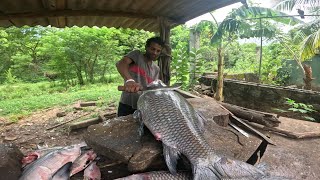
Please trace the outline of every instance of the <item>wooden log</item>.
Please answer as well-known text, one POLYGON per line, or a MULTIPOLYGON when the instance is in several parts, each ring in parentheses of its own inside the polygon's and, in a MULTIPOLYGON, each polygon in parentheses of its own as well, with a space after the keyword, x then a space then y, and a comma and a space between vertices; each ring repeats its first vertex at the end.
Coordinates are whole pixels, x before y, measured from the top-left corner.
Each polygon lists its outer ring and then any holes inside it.
POLYGON ((275 114, 268 113, 254 110, 238 106, 229 104, 228 103, 218 102, 236 116, 242 119, 245 119, 251 122, 257 123, 263 125, 267 127, 277 127, 281 123, 278 119, 275 114))
POLYGON ((54 126, 48 128, 45 130, 50 130, 61 126, 75 120, 80 118, 81 117, 88 115, 90 113, 87 113, 81 116, 67 121, 54 126))
POLYGON ((289 131, 284 129, 271 127, 264 127, 248 122, 252 126, 258 129, 263 129, 261 130, 269 131, 275 133, 276 133, 283 136, 283 135, 289 138, 297 139, 312 138, 320 138, 320 132, 312 132, 298 133, 289 131))
MULTIPOLYGON (((272 140, 262 133, 258 131, 254 128, 249 125, 241 119, 236 116, 231 112, 223 106, 220 104, 221 107, 228 111, 229 111, 230 115, 233 119, 234 121, 235 119, 235 123, 242 125, 244 127, 249 130, 262 139, 263 139, 269 143, 270 144, 275 145, 275 144, 272 140)), ((230 120, 232 120, 231 118, 230 120)))
POLYGON ((117 112, 116 111, 113 111, 106 113, 102 115, 99 116, 102 116, 103 120, 107 119, 111 119, 117 117, 117 112))
POLYGON ((69 129, 70 131, 83 128, 87 127, 94 124, 98 124, 98 123, 102 122, 103 118, 102 120, 101 117, 95 117, 97 118, 93 118, 78 122, 73 123, 69 125, 69 129))
POLYGON ((80 105, 80 107, 85 107, 92 106, 96 106, 96 102, 81 102, 80 105))

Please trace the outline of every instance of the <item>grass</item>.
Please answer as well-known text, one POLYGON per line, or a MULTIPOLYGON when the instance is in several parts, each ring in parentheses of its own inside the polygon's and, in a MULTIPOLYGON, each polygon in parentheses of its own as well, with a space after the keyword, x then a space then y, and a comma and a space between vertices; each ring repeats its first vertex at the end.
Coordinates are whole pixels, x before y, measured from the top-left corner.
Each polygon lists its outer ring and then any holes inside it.
POLYGON ((67 87, 60 85, 54 85, 48 82, 43 82, 39 83, 35 83, 31 84, 23 83, 8 85, 4 85, 0 86, 0 116, 7 118, 13 121, 17 121, 20 117, 26 116, 36 111, 37 111, 55 106, 62 106, 70 104, 80 100, 85 101, 97 101, 100 106, 104 105, 106 106, 110 103, 114 103, 118 102, 121 94, 122 93, 117 90, 117 86, 121 83, 118 82, 106 84, 95 84, 80 86, 67 87))

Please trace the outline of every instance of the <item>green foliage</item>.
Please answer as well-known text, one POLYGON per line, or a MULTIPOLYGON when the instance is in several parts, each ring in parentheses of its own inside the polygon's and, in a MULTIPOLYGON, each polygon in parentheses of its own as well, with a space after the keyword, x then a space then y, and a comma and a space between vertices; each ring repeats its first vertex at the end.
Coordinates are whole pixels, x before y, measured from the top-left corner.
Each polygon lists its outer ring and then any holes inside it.
POLYGON ((6 73, 6 79, 5 83, 8 84, 13 84, 17 82, 18 82, 18 81, 17 77, 12 74, 12 70, 10 67, 6 73))
MULTIPOLYGON (((226 37, 231 38, 239 37, 242 38, 251 38, 258 37, 262 36, 270 39, 274 37, 278 29, 275 23, 272 23, 267 20, 263 20, 261 23, 259 18, 264 17, 268 17, 285 15, 284 13, 267 8, 257 7, 251 7, 247 8, 243 6, 234 10, 220 23, 217 31, 211 39, 211 43, 214 44, 221 43, 222 39, 226 37)), ((293 25, 301 21, 294 18, 273 18, 274 21, 285 24, 289 24, 293 25)))
POLYGON ((171 73, 173 78, 174 78, 177 83, 182 83, 184 88, 185 87, 188 85, 189 67, 189 59, 187 47, 186 42, 180 42, 177 44, 177 48, 172 51, 172 52, 171 73))
POLYGON ((285 98, 286 100, 286 104, 287 104, 292 108, 287 109, 294 112, 306 113, 315 112, 315 110, 314 110, 312 105, 307 105, 303 103, 298 103, 293 100, 289 98, 285 98))
POLYGON ((203 49, 199 48, 201 49, 196 50, 196 49, 191 50, 189 54, 190 73, 189 86, 192 87, 196 84, 197 84, 197 81, 200 76, 205 70, 205 61, 202 56, 203 49))
MULTIPOLYGON (((316 112, 313 108, 313 106, 311 105, 307 105, 303 103, 298 103, 293 100, 289 98, 285 98, 286 102, 286 104, 290 106, 290 108, 288 108, 288 110, 294 112, 298 112, 304 114, 315 112, 316 112)), ((305 119, 315 121, 315 119, 311 117, 307 116, 304 116, 305 119)))
POLYGON ((55 74, 57 78, 67 84, 72 85, 76 83, 80 84, 100 82, 108 82, 110 76, 116 72, 115 63, 124 55, 130 51, 136 49, 144 50, 145 41, 155 34, 141 30, 119 29, 112 28, 82 27, 83 28, 76 27, 60 29, 56 28, 38 26, 34 27, 25 26, 20 28, 12 27, 4 29, 0 29, 0 51, 2 55, 0 66, 0 83, 4 82, 6 78, 6 73, 9 68, 16 77, 24 82, 39 82, 45 80, 44 74, 55 74))

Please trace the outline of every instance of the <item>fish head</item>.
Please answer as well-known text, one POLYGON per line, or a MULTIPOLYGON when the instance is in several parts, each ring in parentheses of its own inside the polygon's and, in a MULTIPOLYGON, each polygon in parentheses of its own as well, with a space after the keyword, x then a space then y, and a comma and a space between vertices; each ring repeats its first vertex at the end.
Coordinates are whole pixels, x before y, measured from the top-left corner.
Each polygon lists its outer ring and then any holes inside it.
POLYGON ((99 168, 96 164, 96 162, 93 162, 85 169, 84 174, 84 180, 100 180, 101 178, 101 173, 99 168))

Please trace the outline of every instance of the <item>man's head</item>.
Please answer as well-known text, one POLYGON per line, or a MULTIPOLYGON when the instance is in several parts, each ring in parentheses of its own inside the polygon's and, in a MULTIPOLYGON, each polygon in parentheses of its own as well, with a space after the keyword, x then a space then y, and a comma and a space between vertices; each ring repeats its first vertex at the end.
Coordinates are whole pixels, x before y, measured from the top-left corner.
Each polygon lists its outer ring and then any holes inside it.
POLYGON ((160 37, 155 37, 148 39, 146 42, 146 47, 145 45, 147 59, 150 60, 154 61, 155 60, 159 57, 160 54, 164 45, 164 44, 160 37))

